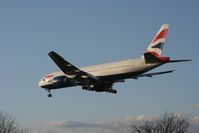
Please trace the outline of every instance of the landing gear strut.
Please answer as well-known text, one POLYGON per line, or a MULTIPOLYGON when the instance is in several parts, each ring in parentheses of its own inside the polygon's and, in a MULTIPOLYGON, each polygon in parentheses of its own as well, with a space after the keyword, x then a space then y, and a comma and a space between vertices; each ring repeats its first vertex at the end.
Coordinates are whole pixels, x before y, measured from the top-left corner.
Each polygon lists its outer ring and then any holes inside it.
POLYGON ((52 90, 48 89, 48 95, 46 96, 51 97, 52 97, 51 91, 52 90))

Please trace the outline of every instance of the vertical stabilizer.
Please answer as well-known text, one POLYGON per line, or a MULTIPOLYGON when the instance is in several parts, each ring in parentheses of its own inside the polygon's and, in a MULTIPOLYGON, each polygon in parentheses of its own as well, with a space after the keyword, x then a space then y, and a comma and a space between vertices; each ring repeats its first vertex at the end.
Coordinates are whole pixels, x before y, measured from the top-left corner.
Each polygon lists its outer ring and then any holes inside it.
POLYGON ((150 52, 158 55, 159 56, 161 55, 163 48, 166 38, 167 33, 169 26, 169 24, 163 24, 160 29, 155 36, 152 41, 149 45, 146 52, 150 52))

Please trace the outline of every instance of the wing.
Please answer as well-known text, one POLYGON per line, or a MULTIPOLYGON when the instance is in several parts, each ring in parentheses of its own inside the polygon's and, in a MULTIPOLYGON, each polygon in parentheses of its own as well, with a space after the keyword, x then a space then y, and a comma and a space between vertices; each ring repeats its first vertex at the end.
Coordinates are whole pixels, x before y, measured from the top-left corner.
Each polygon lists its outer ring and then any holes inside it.
POLYGON ((99 79, 96 77, 90 74, 79 69, 75 66, 68 62, 62 57, 53 51, 50 51, 52 52, 48 52, 50 53, 48 54, 51 58, 57 65, 66 75, 66 76, 71 77, 78 82, 84 82, 82 81, 93 82, 99 82, 99 79))
POLYGON ((157 75, 165 74, 174 72, 175 71, 177 70, 170 70, 168 71, 159 72, 149 73, 139 75, 136 77, 134 77, 134 79, 138 79, 140 77, 151 77, 157 75))

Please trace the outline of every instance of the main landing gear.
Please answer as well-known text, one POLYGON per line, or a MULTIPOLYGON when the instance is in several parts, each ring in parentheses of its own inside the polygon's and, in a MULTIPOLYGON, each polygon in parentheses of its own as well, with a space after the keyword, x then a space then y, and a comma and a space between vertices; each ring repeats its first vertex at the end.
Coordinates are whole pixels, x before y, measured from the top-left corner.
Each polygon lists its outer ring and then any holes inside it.
POLYGON ((107 90, 106 91, 106 92, 116 94, 117 92, 117 90, 114 90, 112 87, 107 90))
POLYGON ((46 96, 51 97, 52 97, 51 90, 50 89, 46 90, 48 91, 48 95, 46 96))

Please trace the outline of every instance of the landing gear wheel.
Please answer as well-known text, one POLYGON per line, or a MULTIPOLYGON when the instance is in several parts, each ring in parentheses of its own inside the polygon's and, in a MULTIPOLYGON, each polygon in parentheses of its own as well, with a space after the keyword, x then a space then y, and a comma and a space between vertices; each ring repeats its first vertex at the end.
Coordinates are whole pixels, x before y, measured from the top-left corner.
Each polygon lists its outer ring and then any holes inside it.
POLYGON ((52 97, 52 94, 49 94, 46 96, 51 97, 52 97))
POLYGON ((117 92, 118 91, 111 88, 105 91, 111 93, 116 94, 117 92))
POLYGON ((116 94, 117 92, 117 90, 113 90, 112 93, 116 94))

